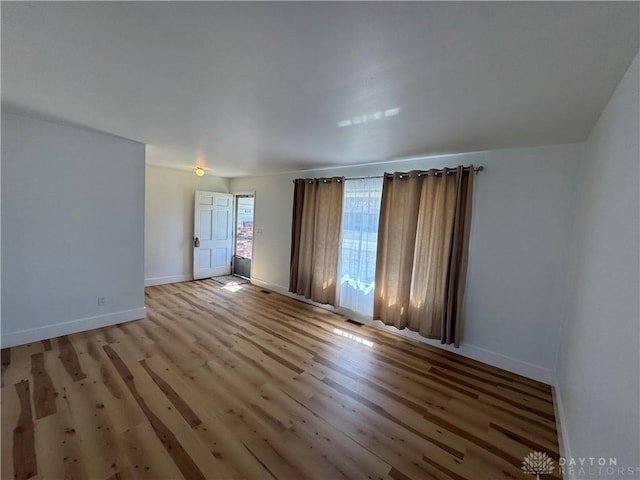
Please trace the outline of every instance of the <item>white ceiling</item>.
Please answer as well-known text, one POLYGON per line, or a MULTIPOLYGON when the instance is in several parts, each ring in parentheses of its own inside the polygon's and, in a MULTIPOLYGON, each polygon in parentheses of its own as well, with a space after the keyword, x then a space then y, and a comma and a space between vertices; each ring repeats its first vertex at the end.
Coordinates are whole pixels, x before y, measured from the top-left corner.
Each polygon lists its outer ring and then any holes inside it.
POLYGON ((583 141, 639 48, 639 6, 638 2, 512 3, 451 2, 283 3, 136 2, 18 3, 2 2, 2 108, 77 124, 147 143, 147 163, 192 169, 199 162, 213 175, 236 176, 380 161, 426 154, 583 141), (339 128, 338 122, 369 114, 370 122, 339 128), (398 108, 399 114, 374 120, 375 113, 398 108))

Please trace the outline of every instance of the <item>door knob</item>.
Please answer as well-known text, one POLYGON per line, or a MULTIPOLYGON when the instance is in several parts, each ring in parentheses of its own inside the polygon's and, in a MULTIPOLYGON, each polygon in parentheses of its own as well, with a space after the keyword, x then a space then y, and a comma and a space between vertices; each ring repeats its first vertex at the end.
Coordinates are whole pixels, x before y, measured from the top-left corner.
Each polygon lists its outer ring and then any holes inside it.
POLYGON ((200 247, 200 241, 198 237, 195 237, 194 242, 194 247, 196 248, 200 247))

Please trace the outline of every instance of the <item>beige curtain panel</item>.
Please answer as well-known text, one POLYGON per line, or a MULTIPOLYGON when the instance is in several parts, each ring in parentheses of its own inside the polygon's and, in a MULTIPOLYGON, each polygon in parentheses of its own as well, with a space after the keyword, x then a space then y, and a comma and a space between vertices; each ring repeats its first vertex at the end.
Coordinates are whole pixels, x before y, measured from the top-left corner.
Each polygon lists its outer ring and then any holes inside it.
POLYGON ((303 296, 317 302, 334 306, 338 305, 337 286, 344 180, 341 176, 332 178, 308 179, 298 179, 294 181, 294 187, 291 254, 289 291, 303 296))
POLYGON ((460 167, 433 171, 386 174, 383 185, 379 228, 374 300, 374 318, 401 329, 407 328, 429 338, 441 339, 441 343, 459 345, 462 320, 462 308, 466 278, 474 176, 473 167, 460 167))

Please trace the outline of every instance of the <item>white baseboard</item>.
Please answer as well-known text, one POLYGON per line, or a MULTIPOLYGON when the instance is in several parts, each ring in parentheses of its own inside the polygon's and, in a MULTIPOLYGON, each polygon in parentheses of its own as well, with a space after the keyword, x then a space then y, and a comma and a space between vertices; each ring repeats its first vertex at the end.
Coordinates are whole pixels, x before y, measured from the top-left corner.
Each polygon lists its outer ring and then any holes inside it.
MULTIPOLYGON (((559 450, 560 457, 567 459, 573 458, 571 452, 565 413, 562 402, 561 393, 558 382, 557 375, 554 375, 553 390, 554 412, 555 410, 556 427, 558 436, 559 450)), ((575 472, 571 469, 566 469, 563 473, 564 480, 575 480, 575 472)))
POLYGON ((251 278, 251 283, 257 285, 255 286, 263 287, 276 292, 293 298, 297 298, 298 296, 293 294, 288 291, 287 287, 282 286, 270 283, 259 279, 254 277, 251 278))
MULTIPOLYGON (((438 340, 429 339, 421 336, 416 332, 408 330, 399 330, 392 326, 384 325, 382 322, 356 316, 356 320, 388 330, 411 339, 416 340, 434 347, 444 350, 490 365, 500 368, 505 370, 549 385, 553 385, 553 371, 544 368, 527 362, 492 351, 467 343, 461 343, 459 349, 450 345, 444 345, 438 340)), ((354 316, 350 311, 338 309, 336 311, 347 315, 354 316)))
POLYGON ((253 277, 250 279, 250 283, 267 289, 291 298, 302 301, 309 304, 334 312, 339 313, 337 308, 330 305, 325 304, 321 304, 313 301, 300 295, 289 292, 287 287, 269 283, 259 279, 253 277))
POLYGON ((179 275, 158 277, 148 278, 144 280, 144 287, 151 286, 160 285, 174 283, 184 282, 193 280, 192 274, 186 274, 184 275, 179 275))
MULTIPOLYGON (((420 336, 416 334, 414 338, 434 346, 505 370, 549 385, 553 385, 553 379, 554 375, 553 371, 537 365, 529 363, 519 359, 511 357, 470 344, 461 344, 459 348, 441 344, 437 341, 416 337, 420 336)), ((406 332, 413 334, 414 332, 406 332)))
POLYGON ((461 344, 459 348, 443 345, 438 341, 425 338, 414 332, 407 330, 399 330, 394 327, 385 325, 381 322, 360 316, 349 310, 316 303, 299 295, 292 294, 286 287, 269 283, 252 277, 251 283, 284 295, 324 309, 352 317, 356 320, 370 325, 374 325, 429 345, 461 355, 541 382, 550 385, 554 385, 554 372, 546 368, 476 346, 469 344, 461 344))
POLYGON ((116 324, 139 319, 146 317, 146 307, 132 309, 105 314, 97 316, 84 318, 65 322, 8 333, 3 332, 0 339, 2 348, 10 347, 52 338, 116 324))

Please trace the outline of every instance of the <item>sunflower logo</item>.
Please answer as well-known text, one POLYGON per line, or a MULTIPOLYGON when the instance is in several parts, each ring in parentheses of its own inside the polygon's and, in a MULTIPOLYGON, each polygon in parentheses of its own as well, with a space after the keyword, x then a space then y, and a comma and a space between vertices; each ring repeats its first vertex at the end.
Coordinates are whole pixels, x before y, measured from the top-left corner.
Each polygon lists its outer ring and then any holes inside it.
POLYGON ((555 467, 554 463, 552 458, 544 452, 532 451, 523 459, 521 468, 525 474, 536 475, 536 479, 539 480, 541 474, 551 474, 555 467))

